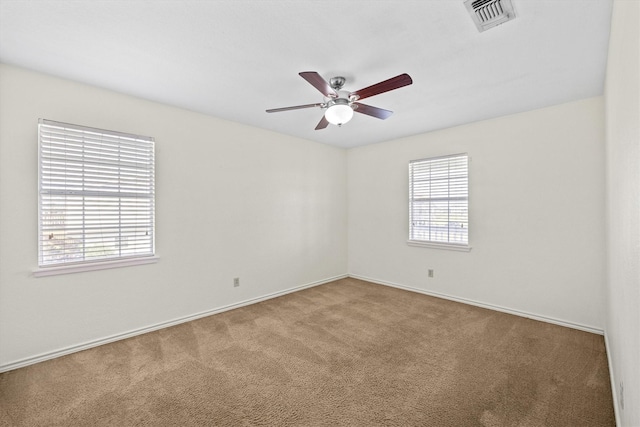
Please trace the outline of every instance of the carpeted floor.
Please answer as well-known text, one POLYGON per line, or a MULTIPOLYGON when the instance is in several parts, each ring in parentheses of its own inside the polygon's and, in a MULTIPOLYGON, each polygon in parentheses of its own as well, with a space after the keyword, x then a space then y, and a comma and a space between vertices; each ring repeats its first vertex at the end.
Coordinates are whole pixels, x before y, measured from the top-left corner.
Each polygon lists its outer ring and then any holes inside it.
POLYGON ((564 426, 615 426, 605 347, 601 336, 353 279, 344 279, 271 300, 12 371, 0 375, 0 426, 193 426, 564 426))

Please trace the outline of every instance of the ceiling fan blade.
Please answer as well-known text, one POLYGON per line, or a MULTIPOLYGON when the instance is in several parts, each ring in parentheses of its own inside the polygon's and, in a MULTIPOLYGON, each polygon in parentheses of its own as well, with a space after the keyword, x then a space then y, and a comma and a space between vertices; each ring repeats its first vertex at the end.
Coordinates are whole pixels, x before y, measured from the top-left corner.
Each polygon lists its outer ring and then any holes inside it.
POLYGON ((285 111, 300 109, 316 107, 320 107, 324 104, 318 103, 315 104, 310 104, 287 107, 286 107, 271 109, 266 110, 267 113, 271 113, 285 111))
POLYGON ((352 105, 358 106, 353 111, 364 114, 384 120, 391 116, 393 113, 393 111, 383 109, 356 102, 355 101, 352 105))
POLYGON ((409 85, 413 83, 411 77, 405 73, 389 79, 367 87, 351 93, 350 96, 357 96, 358 100, 366 98, 403 87, 409 85))
POLYGON ((329 123, 325 116, 323 114, 322 118, 318 124, 315 128, 315 130, 319 130, 324 129, 329 125, 329 123))
POLYGON ((299 75, 303 78, 323 94, 324 96, 333 98, 338 96, 337 92, 331 87, 329 83, 316 72, 311 71, 307 72, 300 72, 299 75))

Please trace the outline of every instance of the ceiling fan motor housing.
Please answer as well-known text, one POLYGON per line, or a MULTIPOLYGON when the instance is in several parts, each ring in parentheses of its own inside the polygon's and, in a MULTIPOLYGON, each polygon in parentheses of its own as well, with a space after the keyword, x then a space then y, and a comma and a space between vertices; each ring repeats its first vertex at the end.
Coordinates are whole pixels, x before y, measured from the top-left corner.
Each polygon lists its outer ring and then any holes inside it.
POLYGON ((324 97, 324 102, 327 108, 336 103, 345 103, 350 104, 356 100, 356 98, 352 97, 349 91, 339 90, 341 91, 336 91, 337 95, 338 96, 324 97))

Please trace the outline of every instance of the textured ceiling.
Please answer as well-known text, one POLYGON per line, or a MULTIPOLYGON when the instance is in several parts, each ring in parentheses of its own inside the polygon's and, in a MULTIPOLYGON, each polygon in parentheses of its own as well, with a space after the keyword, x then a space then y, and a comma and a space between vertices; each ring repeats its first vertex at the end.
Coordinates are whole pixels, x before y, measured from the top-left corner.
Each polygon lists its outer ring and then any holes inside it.
POLYGON ((0 62, 11 64, 290 135, 342 147, 360 146, 603 94, 612 0, 512 0, 518 18, 480 34, 461 0, 383 1, 362 0, 340 1, 257 1, 237 0, 130 1, 0 0, 0 62), (366 99, 367 104, 395 111, 387 121, 358 114, 346 125, 314 131, 323 111, 317 108, 266 114, 265 109, 322 102, 322 95, 297 74, 302 71, 316 71, 327 79, 338 75, 346 77, 345 90, 353 91, 403 73, 411 74, 413 85, 366 99))

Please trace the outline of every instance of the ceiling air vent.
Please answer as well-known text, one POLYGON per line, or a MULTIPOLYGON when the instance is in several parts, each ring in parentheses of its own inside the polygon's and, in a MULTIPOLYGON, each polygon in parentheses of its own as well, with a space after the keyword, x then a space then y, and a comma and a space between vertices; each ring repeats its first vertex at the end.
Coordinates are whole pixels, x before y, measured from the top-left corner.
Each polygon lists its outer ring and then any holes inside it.
POLYGON ((464 3, 479 31, 481 32, 506 22, 515 18, 515 14, 511 0, 466 0, 464 3))

